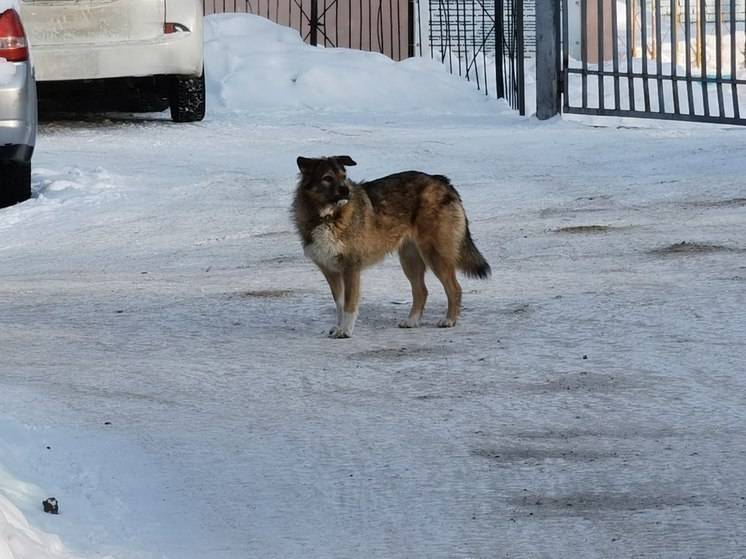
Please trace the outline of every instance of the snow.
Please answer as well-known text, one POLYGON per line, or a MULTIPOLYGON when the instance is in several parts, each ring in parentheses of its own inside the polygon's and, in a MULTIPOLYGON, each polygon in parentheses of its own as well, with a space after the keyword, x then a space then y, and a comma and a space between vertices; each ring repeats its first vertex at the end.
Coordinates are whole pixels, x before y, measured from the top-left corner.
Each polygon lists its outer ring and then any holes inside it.
POLYGON ((97 558, 390 557, 723 557, 743 554, 746 487, 741 468, 746 454, 743 345, 746 248, 743 128, 595 119, 596 127, 558 119, 543 123, 518 116, 427 62, 392 63, 372 54, 306 48, 289 33, 251 16, 209 16, 207 20, 208 119, 193 125, 171 125, 166 115, 94 117, 43 124, 34 159, 34 199, 0 212, 0 306, 4 328, 0 340, 0 542, 17 546, 1 559, 97 558), (326 339, 336 311, 321 275, 303 255, 288 215, 296 176, 295 157, 348 153, 359 163, 349 173, 356 181, 410 168, 449 175, 463 197, 475 241, 493 267, 492 281, 464 280, 464 312, 457 328, 437 329, 446 301, 432 275, 423 328, 402 331, 395 326, 408 312, 409 289, 394 257, 365 273, 360 314, 352 340, 326 339), (41 499, 59 498, 61 515, 43 514, 41 499))
POLYGON ((495 106, 487 100, 473 95, 471 85, 442 71, 441 65, 429 59, 415 58, 398 63, 381 54, 345 49, 310 48, 301 39, 297 31, 277 25, 264 18, 238 18, 231 14, 209 16, 205 22, 206 75, 210 93, 209 102, 212 109, 227 109, 237 112, 255 112, 261 110, 291 110, 301 108, 331 112, 368 110, 372 108, 381 112, 397 112, 414 111, 420 113, 461 112, 466 99, 471 97, 470 104, 489 110, 495 106), (253 38, 248 49, 246 37, 253 38))
MULTIPOLYGON (((5 559, 46 558, 53 559, 71 559, 70 555, 66 553, 59 537, 41 532, 30 525, 23 514, 13 502, 27 503, 36 502, 41 503, 43 498, 40 488, 29 483, 17 480, 4 468, 0 465, 0 558, 5 559)), ((12 430, 4 423, 0 429, 2 436, 0 440, 0 454, 4 461, 17 452, 17 447, 9 444, 12 430)))

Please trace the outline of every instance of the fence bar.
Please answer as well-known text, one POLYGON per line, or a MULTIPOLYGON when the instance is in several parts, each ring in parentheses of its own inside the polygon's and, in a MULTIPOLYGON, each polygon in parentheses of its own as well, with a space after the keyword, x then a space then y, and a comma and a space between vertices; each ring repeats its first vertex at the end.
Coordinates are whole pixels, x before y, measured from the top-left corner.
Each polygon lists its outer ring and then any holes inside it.
MULTIPOLYGON (((487 63, 486 48, 482 54, 482 59, 484 74, 484 80, 485 94, 489 96, 488 87, 489 82, 487 78, 488 74, 487 69, 487 63)), ((487 16, 489 20, 489 14, 487 14, 486 10, 482 9, 481 13, 482 19, 482 30, 484 30, 486 25, 485 18, 487 16)), ((495 28, 494 21, 493 19, 492 30, 494 34, 495 28)), ((487 40, 489 34, 483 39, 487 40)))
POLYGON ((635 40, 633 34, 634 21, 633 4, 636 0, 626 0, 625 4, 626 10, 626 63, 629 103, 629 109, 635 111, 635 95, 634 80, 632 76, 634 70, 633 41, 635 40))
POLYGON ((598 56, 597 65, 601 72, 598 78, 597 84, 598 92, 598 104, 602 110, 605 106, 604 83, 605 60, 604 43, 605 39, 604 26, 604 0, 597 0, 597 41, 598 45, 597 56, 598 56))
MULTIPOLYGON (((625 111, 623 116, 634 118, 639 118, 663 120, 679 120, 681 119, 672 113, 663 113, 647 111, 625 111)), ((724 124, 737 124, 744 125, 743 120, 739 121, 730 117, 714 118, 711 116, 699 115, 695 114, 687 117, 686 121, 702 123, 711 123, 716 122, 724 124)), ((576 114, 599 116, 604 116, 609 115, 609 111, 592 108, 575 107, 571 106, 569 112, 576 114)))
POLYGON ((710 116, 709 104, 708 79, 707 75, 706 40, 707 36, 706 31, 706 0, 700 0, 699 7, 700 7, 699 18, 699 27, 701 40, 700 43, 700 56, 701 82, 703 94, 703 100, 704 116, 710 116))
POLYGON ((505 46, 504 11, 503 2, 497 1, 495 4, 495 31, 496 53, 496 94, 497 98, 505 98, 505 86, 504 65, 503 61, 505 57, 505 46))
MULTIPOLYGON (((716 14, 715 18, 716 36, 716 66, 717 64, 716 75, 719 81, 722 77, 722 9, 721 0, 715 0, 715 8, 716 14)), ((722 117, 724 114, 724 104, 722 83, 718 82, 716 86, 718 103, 718 115, 722 117)))
MULTIPOLYGON (((746 79, 740 79, 732 80, 726 77, 719 78, 710 78, 709 82, 715 84, 719 81, 721 83, 726 84, 735 83, 739 85, 746 86, 746 79)), ((597 76, 601 74, 601 71, 597 70, 593 70, 589 69, 587 73, 591 76, 597 76)), ((580 74, 582 70, 575 68, 571 68, 567 71, 573 74, 580 74)), ((642 78, 643 74, 640 72, 634 72, 632 77, 638 78, 642 78)), ((614 112, 607 109, 606 112, 614 112)), ((696 80, 700 79, 695 77, 694 79, 696 80)), ((666 113, 669 114, 674 114, 672 113, 666 113)), ((654 113, 657 114, 657 111, 654 113)))
MULTIPOLYGON (((569 109, 569 74, 567 70, 569 67, 569 37, 568 6, 568 1, 561 1, 562 40, 562 48, 561 85, 560 92, 562 93, 563 101, 562 100, 563 110, 569 109)), ((539 13, 537 9, 537 34, 539 29, 539 13)), ((538 56, 538 39, 537 41, 537 58, 538 56)), ((541 28, 545 28, 545 23, 541 28)))
MULTIPOLYGON (((737 75, 736 58, 737 60, 736 41, 737 28, 736 15, 736 0, 730 0, 730 59, 731 63, 730 67, 731 75, 731 79, 735 79, 737 75)), ((738 96, 737 84, 733 81, 731 85, 733 105, 734 118, 740 118, 740 110, 738 96)))
POLYGON ((620 93, 619 70, 618 33, 618 10, 616 0, 613 0, 611 4, 612 14, 611 12, 612 42, 613 40, 612 48, 614 92, 615 110, 620 110, 620 93))
MULTIPOLYGON (((418 40, 415 36, 415 13, 417 13, 417 29, 420 30, 420 25, 419 0, 407 0, 408 33, 407 50, 407 56, 411 58, 416 55, 416 44, 418 40)), ((419 35, 419 44, 421 50, 421 35, 419 35)), ((422 56, 421 51, 419 56, 422 56)))
POLYGON ((641 30, 642 56, 643 91, 644 95, 644 103, 645 111, 650 111, 650 103, 648 79, 648 54, 647 27, 647 8, 645 4, 645 0, 640 0, 641 30))
MULTIPOLYGON (((473 58, 470 60, 469 67, 467 67, 467 76, 469 76, 469 70, 473 62, 474 68, 474 73, 477 84, 477 88, 479 89, 479 76, 477 58, 478 53, 476 50, 473 54, 473 58)), ((476 15, 475 10, 472 10, 471 31, 471 36, 476 38, 476 15)))
MULTIPOLYGON (((451 35, 451 26, 446 24, 446 41, 447 49, 442 56, 448 56, 449 65, 449 69, 450 73, 453 73, 453 63, 451 35)), ((445 9, 444 11, 447 23, 451 21, 449 3, 445 2, 445 9)), ((445 1, 440 0, 440 4, 443 5, 445 1)))
POLYGON ((693 94, 693 78, 691 70, 692 66, 692 62, 691 51, 692 47, 691 40, 691 9, 690 0, 685 0, 685 34, 686 56, 686 83, 688 103, 688 113, 690 116, 695 114, 693 94))
POLYGON ((588 40, 586 31, 587 29, 587 0, 580 0, 581 12, 581 56, 582 70, 583 70, 581 78, 582 90, 582 106, 587 108, 588 100, 588 89, 587 85, 588 65, 588 40))
POLYGON ((516 19, 515 26, 517 30, 516 39, 514 45, 515 50, 512 59, 512 63, 517 65, 515 78, 513 82, 514 86, 512 89, 516 102, 513 106, 517 106, 520 115, 525 115, 525 87, 524 78, 525 74, 524 31, 524 20, 523 13, 524 7, 523 0, 515 0, 514 8, 517 7, 514 11, 516 19))
POLYGON ((678 4, 677 0, 671 0, 670 5, 671 15, 670 19, 671 37, 671 68, 674 110, 674 114, 680 114, 680 109, 678 81, 678 40, 677 36, 678 18, 678 4))
MULTIPOLYGON (((461 35, 460 16, 459 3, 458 5, 459 0, 455 0, 455 6, 456 14, 455 18, 456 38, 457 48, 456 52, 458 60, 458 75, 462 76, 461 58, 459 50, 462 43, 461 35)), ((451 2, 447 3, 450 7, 451 2)))
POLYGON ((663 87, 662 50, 662 29, 661 6, 661 0, 653 0, 655 7, 655 44, 656 66, 656 80, 658 99, 658 108, 659 112, 665 112, 665 104, 663 87))

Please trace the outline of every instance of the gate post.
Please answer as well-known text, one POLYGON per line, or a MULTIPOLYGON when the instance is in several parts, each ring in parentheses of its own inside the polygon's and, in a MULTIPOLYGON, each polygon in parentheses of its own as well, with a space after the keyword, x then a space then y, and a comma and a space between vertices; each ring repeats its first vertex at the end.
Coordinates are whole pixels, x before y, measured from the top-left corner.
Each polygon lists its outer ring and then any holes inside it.
POLYGON ((561 0, 536 0, 536 115, 539 120, 547 120, 560 112, 560 5, 561 0))
POLYGON ((504 9, 503 4, 505 0, 495 0, 494 4, 495 12, 495 41, 496 51, 495 55, 496 61, 496 98, 505 98, 505 81, 503 73, 503 67, 505 51, 505 32, 504 9))

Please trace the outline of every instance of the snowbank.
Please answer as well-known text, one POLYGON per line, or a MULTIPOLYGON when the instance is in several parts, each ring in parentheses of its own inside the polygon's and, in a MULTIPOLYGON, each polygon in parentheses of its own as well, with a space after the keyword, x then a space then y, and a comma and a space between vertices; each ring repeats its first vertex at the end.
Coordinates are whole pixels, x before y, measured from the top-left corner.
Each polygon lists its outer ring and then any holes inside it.
POLYGON ((6 495, 11 495, 15 500, 29 498, 36 493, 32 486, 16 480, 0 467, 0 559, 70 559, 70 555, 66 552, 60 540, 57 536, 46 534, 31 526, 25 517, 6 495))
POLYGON ((302 109, 399 113, 413 111, 442 113, 495 111, 495 105, 462 78, 448 74, 440 63, 422 58, 414 58, 397 63, 381 54, 345 49, 335 49, 309 46, 302 41, 297 31, 250 14, 220 14, 205 18, 205 39, 206 75, 208 82, 208 105, 211 110, 246 111, 281 111, 302 109))

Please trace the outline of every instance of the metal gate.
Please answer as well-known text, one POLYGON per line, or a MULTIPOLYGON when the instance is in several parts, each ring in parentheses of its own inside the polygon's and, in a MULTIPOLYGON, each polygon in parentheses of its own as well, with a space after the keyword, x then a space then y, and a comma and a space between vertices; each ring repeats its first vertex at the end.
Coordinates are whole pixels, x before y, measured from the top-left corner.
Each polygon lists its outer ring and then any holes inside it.
POLYGON ((564 0, 562 4, 563 112, 570 113, 624 116, 738 124, 746 124, 746 104, 741 104, 746 84, 746 2, 742 0, 564 0))
MULTIPOLYGON (((428 38, 430 56, 439 60, 449 68, 450 72, 465 77, 486 94, 506 99, 513 108, 525 115, 524 44, 524 23, 523 10, 524 0, 427 0, 428 38)), ((418 0, 418 13, 423 14, 420 8, 418 0)), ((422 36, 417 43, 422 44, 422 36)))

